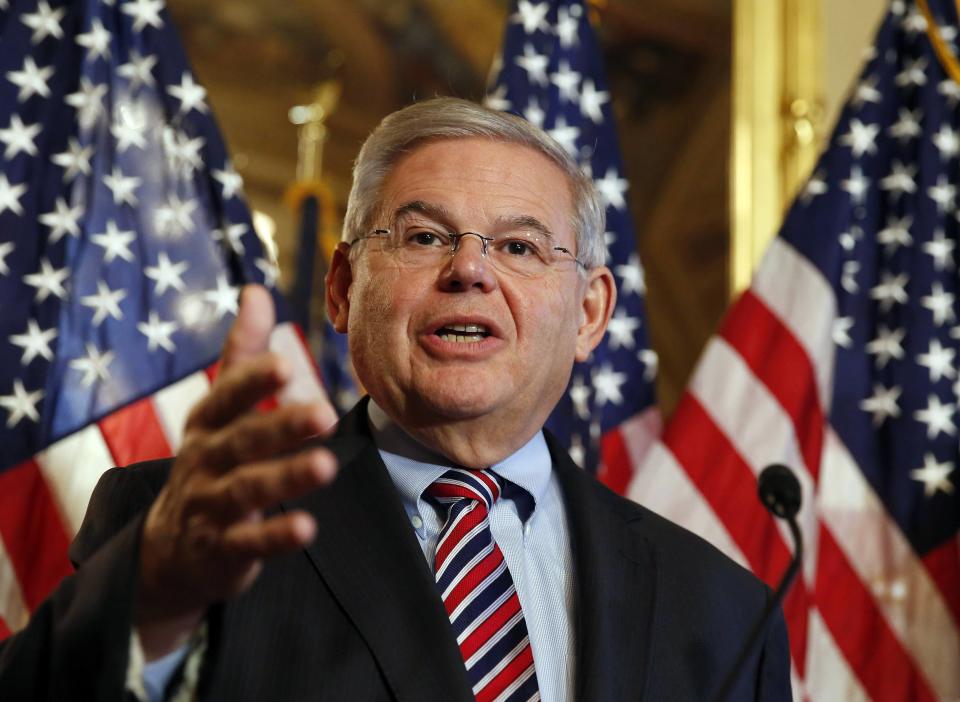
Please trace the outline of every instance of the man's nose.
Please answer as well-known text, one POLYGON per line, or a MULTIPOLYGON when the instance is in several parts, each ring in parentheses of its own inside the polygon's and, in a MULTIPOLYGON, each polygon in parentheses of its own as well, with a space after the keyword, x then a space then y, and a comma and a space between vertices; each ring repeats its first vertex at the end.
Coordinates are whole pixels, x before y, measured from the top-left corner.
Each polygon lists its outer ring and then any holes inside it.
POLYGON ((476 288, 484 292, 492 291, 497 285, 497 279, 490 261, 484 253, 484 242, 479 235, 469 235, 465 234, 459 240, 456 250, 451 252, 449 259, 441 272, 440 283, 442 289, 450 292, 461 291, 476 288))

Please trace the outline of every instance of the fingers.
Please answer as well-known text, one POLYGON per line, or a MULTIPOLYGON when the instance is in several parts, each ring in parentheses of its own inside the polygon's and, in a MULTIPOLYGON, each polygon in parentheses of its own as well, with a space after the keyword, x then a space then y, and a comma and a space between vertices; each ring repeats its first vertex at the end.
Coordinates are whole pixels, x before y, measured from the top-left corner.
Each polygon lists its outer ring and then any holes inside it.
MULTIPOLYGON (((257 403, 281 390, 292 380, 293 372, 290 363, 279 355, 269 352, 269 340, 275 321, 273 300, 268 291, 260 285, 248 285, 243 289, 238 316, 228 335, 222 355, 221 369, 209 394, 194 406, 188 421, 189 428, 215 429, 223 426, 251 410, 257 403)), ((337 413, 328 399, 324 398, 322 405, 325 420, 315 433, 332 425, 337 421, 337 413)))
POLYGON ((186 509, 187 514, 201 514, 211 517, 222 524, 228 524, 287 500, 298 497, 316 488, 331 483, 337 472, 336 460, 327 450, 318 449, 285 458, 265 461, 242 466, 222 476, 191 497, 186 509))
POLYGON ((326 449, 288 453, 302 449, 304 440, 326 432, 337 419, 329 402, 283 406, 264 412, 252 412, 258 402, 282 389, 293 378, 292 365, 268 349, 275 320, 272 296, 261 286, 247 286, 242 293, 239 312, 224 347, 221 370, 209 394, 191 410, 182 446, 169 479, 148 514, 141 543, 141 592, 137 599, 151 605, 158 613, 175 614, 185 608, 201 611, 211 603, 247 589, 263 565, 261 559, 307 545, 316 533, 316 521, 305 513, 283 514, 262 519, 265 510, 331 482, 336 474, 336 460, 326 449), (175 607, 163 592, 175 592, 175 607))
POLYGON ((235 466, 256 461, 301 448, 304 441, 319 434, 328 428, 327 415, 323 406, 314 404, 306 405, 286 405, 265 413, 247 414, 208 436, 203 443, 194 447, 194 462, 200 465, 204 471, 216 473, 230 470, 235 466))
MULTIPOLYGON (((254 359, 242 362, 223 372, 217 379, 210 393, 195 405, 187 422, 190 427, 214 429, 224 426, 252 409, 257 403, 282 389, 292 378, 292 368, 287 360, 275 354, 266 354, 254 359)), ((337 422, 338 415, 328 397, 324 395, 315 403, 323 417, 321 429, 328 428, 337 422)))
POLYGON ((167 483, 149 511, 143 529, 140 554, 140 588, 138 592, 138 611, 151 613, 154 619, 175 618, 186 612, 202 611, 213 602, 238 594, 250 586, 263 564, 262 559, 304 547, 312 541, 316 533, 316 524, 312 516, 301 512, 263 517, 265 509, 330 483, 337 473, 336 459, 327 449, 315 449, 299 454, 242 465, 220 476, 195 472, 187 479, 167 483))
POLYGON ((247 285, 242 289, 237 317, 227 337, 222 356, 223 367, 228 368, 234 364, 264 353, 269 349, 270 335, 275 325, 275 316, 273 300, 268 290, 261 285, 247 285))
POLYGON ((290 364, 280 356, 273 354, 264 354, 238 363, 220 372, 210 393, 195 405, 188 421, 189 425, 212 429, 223 426, 248 411, 263 399, 278 391, 292 379, 292 370, 290 364))
POLYGON ((317 526, 312 516, 304 512, 296 511, 275 516, 263 521, 247 521, 234 524, 223 533, 220 545, 226 555, 237 560, 266 558, 302 548, 310 544, 316 535, 317 526))

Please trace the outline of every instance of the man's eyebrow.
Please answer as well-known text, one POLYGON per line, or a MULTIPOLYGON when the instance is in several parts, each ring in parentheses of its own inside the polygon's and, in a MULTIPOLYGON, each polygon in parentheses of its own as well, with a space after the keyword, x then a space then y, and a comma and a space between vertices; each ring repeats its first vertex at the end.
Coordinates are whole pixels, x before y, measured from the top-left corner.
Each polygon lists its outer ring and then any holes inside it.
POLYGON ((537 218, 531 215, 518 215, 514 216, 499 216, 496 221, 499 229, 520 229, 531 230, 549 238, 553 238, 553 232, 537 218))
MULTIPOLYGON (((408 214, 419 214, 444 225, 451 226, 452 217, 448 209, 443 206, 416 199, 400 206, 394 211, 394 218, 397 219, 408 214)), ((495 223, 498 230, 514 230, 518 229, 531 230, 549 238, 553 238, 553 232, 537 218, 531 215, 502 215, 496 218, 495 223)))
POLYGON ((394 212, 394 218, 396 219, 408 214, 414 213, 423 215, 435 221, 445 223, 449 223, 451 218, 449 212, 445 207, 420 200, 416 200, 404 204, 398 207, 394 212))

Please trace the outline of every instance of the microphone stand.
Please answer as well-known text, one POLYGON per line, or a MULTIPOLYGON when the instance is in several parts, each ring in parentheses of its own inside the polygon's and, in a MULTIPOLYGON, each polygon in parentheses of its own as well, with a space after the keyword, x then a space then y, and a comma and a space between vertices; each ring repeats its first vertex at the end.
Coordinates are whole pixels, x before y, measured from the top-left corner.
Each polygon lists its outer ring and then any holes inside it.
POLYGON ((755 623, 747 639, 714 698, 714 702, 725 702, 741 673, 757 642, 772 616, 782 601, 788 588, 799 570, 803 554, 803 540, 796 518, 800 505, 800 491, 799 484, 790 470, 783 466, 771 465, 764 469, 759 478, 759 493, 761 500, 770 512, 787 522, 795 548, 793 557, 778 586, 759 619, 755 623), (774 477, 773 471, 778 472, 774 477))

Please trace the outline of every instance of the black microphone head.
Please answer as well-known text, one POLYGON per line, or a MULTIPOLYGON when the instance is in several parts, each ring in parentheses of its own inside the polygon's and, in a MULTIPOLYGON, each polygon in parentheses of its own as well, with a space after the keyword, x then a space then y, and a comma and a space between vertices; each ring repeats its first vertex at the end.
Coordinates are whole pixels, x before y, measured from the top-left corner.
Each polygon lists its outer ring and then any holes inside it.
POLYGON ((794 518, 800 509, 802 496, 800 484, 793 472, 786 466, 779 464, 771 464, 762 471, 758 479, 758 495, 765 506, 777 517, 788 519, 794 518))

